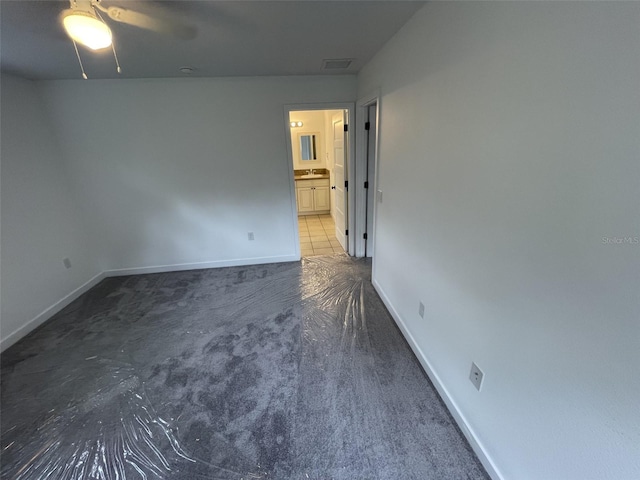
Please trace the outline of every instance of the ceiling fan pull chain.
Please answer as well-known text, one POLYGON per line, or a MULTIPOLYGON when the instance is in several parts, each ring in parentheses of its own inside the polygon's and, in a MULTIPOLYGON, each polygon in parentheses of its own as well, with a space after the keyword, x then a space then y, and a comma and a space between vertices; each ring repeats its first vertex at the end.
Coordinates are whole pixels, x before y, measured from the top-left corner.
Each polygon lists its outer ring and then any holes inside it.
POLYGON ((72 40, 77 58, 79 62, 80 67, 82 72, 82 76, 86 81, 88 78, 88 77, 85 72, 77 46, 76 42, 72 38, 72 40))
POLYGON ((117 67, 117 71, 120 75, 121 73, 121 69, 117 55, 114 44, 112 42, 112 49, 114 56, 115 62, 117 67))
MULTIPOLYGON (((100 4, 100 0, 96 0, 94 6, 98 8, 98 10, 94 10, 95 13, 100 20, 106 25, 108 25, 107 24, 104 19, 100 12, 99 9, 104 11, 104 6, 103 8, 100 4)), ((112 40, 111 44, 112 50, 114 57, 117 69, 117 73, 121 74, 121 69, 115 48, 114 42, 112 40)))

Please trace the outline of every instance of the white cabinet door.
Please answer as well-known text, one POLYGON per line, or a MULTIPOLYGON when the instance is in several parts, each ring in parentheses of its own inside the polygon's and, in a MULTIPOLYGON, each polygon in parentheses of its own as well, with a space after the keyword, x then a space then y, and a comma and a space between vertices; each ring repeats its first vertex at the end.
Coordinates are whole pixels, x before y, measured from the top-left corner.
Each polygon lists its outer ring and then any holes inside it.
POLYGON ((298 210, 300 212, 311 212, 315 210, 314 205, 314 190, 311 187, 307 188, 297 188, 298 210))
POLYGON ((330 210, 330 193, 328 185, 327 187, 315 187, 313 191, 314 191, 314 205, 316 211, 325 211, 330 210))
POLYGON ((330 192, 328 179, 314 179, 310 180, 300 180, 296 181, 296 196, 298 213, 303 213, 324 212, 329 211, 331 206, 330 201, 330 192))

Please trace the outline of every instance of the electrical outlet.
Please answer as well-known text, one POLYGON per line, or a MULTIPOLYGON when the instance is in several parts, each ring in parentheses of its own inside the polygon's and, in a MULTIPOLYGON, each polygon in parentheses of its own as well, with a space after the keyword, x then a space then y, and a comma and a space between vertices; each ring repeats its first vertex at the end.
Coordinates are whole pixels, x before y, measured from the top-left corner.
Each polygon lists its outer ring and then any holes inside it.
POLYGON ((252 232, 248 232, 248 239, 249 241, 253 241, 254 239, 254 233, 252 232))
POLYGON ((475 363, 476 362, 472 362, 471 370, 470 373, 469 378, 478 391, 480 391, 483 379, 483 373, 475 363))
POLYGON ((423 303, 421 302, 419 302, 419 307, 418 312, 420 316, 420 317, 424 318, 424 314, 425 308, 423 303))
POLYGON ((63 261, 63 265, 64 265, 66 269, 70 269, 72 267, 71 262, 69 258, 64 258, 63 261))
POLYGON ((378 202, 381 203, 382 203, 383 194, 382 190, 378 189, 377 192, 378 202))

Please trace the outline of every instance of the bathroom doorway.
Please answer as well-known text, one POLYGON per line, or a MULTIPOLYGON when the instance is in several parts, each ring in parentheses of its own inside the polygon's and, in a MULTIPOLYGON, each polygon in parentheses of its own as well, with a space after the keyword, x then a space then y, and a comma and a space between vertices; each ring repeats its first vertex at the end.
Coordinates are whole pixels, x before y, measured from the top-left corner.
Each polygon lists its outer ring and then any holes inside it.
POLYGON ((352 143, 348 126, 353 109, 350 105, 332 105, 291 107, 286 108, 289 160, 293 175, 295 198, 295 210, 300 253, 302 257, 321 255, 349 254, 349 192, 348 188, 349 164, 352 143))

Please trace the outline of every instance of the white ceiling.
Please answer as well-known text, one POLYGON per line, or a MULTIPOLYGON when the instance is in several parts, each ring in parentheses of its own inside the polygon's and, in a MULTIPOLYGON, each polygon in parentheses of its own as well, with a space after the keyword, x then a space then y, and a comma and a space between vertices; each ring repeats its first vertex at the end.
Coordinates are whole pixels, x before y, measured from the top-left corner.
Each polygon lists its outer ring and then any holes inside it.
MULTIPOLYGON (((185 40, 107 20, 113 32, 118 56, 123 70, 121 78, 180 77, 179 67, 188 66, 195 68, 193 76, 315 75, 319 74, 356 73, 408 20, 425 3, 420 1, 317 1, 309 0, 287 1, 218 1, 102 0, 105 6, 115 5, 142 12, 171 16, 195 27, 197 32, 195 38, 185 40), (321 70, 322 59, 353 58, 355 62, 346 70, 321 70)), ((0 0, 1 70, 32 79, 81 79, 73 45, 64 32, 58 18, 60 12, 70 6, 68 0, 0 0)), ((117 78, 112 51, 97 53, 78 47, 89 78, 117 78)))

